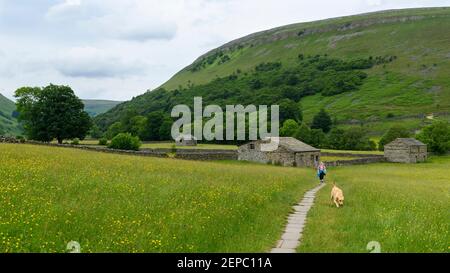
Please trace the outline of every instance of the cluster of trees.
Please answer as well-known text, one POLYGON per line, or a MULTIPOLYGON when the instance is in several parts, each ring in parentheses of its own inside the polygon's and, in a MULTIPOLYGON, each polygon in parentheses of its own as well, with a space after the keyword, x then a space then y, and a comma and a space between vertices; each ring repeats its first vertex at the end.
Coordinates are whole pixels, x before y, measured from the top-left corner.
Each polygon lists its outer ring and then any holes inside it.
MULTIPOLYGON (((231 75, 224 77, 217 78, 209 83, 197 86, 192 84, 169 91, 162 89, 155 90, 137 97, 131 101, 117 106, 113 110, 94 118, 100 130, 105 131, 114 123, 121 120, 124 115, 131 109, 136 111, 138 115, 144 116, 150 112, 159 111, 169 113, 175 105, 183 104, 193 107, 193 97, 201 96, 205 105, 218 105, 223 108, 227 105, 241 104, 246 105, 286 105, 288 109, 298 108, 298 103, 303 97, 318 94, 325 96, 330 96, 346 92, 357 91, 366 79, 367 75, 363 70, 378 64, 374 58, 363 58, 347 61, 330 57, 326 55, 302 56, 294 66, 284 66, 278 62, 258 64, 251 72, 243 72, 239 70, 231 75)), ((281 120, 290 119, 299 120, 297 112, 288 110, 281 120)))
POLYGON ((310 126, 300 120, 288 119, 284 121, 283 125, 280 129, 280 136, 294 137, 304 142, 319 148, 323 148, 339 150, 377 150, 384 151, 384 146, 398 138, 408 138, 413 137, 428 145, 428 150, 436 154, 444 154, 450 152, 450 123, 446 121, 440 120, 436 121, 429 125, 424 127, 417 135, 412 134, 410 130, 402 126, 396 125, 390 128, 382 137, 377 145, 374 141, 370 140, 366 130, 360 127, 356 127, 345 129, 333 127, 333 122, 330 116, 323 108, 319 113, 315 115, 310 126))
POLYGON ((376 143, 370 140, 365 130, 357 127, 348 129, 346 130, 334 127, 332 120, 328 113, 322 109, 318 114, 314 116, 311 126, 308 126, 305 122, 299 123, 292 119, 286 120, 280 130, 280 135, 287 137, 294 137, 317 148, 324 148, 340 150, 376 150, 376 143))
POLYGON ((95 138, 105 137, 108 139, 112 139, 117 135, 121 133, 128 133, 133 136, 137 137, 141 140, 148 141, 171 140, 171 129, 173 122, 172 118, 166 113, 162 111, 154 111, 144 116, 142 115, 138 115, 134 110, 128 110, 121 120, 114 123, 104 133, 96 126, 94 126, 91 132, 91 136, 95 138))

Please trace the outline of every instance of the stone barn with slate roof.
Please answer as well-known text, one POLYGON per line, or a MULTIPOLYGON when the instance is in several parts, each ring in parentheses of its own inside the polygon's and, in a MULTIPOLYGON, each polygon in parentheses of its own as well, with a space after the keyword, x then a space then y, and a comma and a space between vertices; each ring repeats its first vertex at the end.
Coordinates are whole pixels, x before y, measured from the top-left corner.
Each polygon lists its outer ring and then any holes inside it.
POLYGON ((186 134, 182 134, 175 138, 176 147, 177 146, 196 146, 197 144, 197 140, 194 136, 186 134))
POLYGON ((409 163, 413 163, 422 162, 427 159, 427 145, 415 139, 411 138, 397 138, 396 140, 384 146, 384 155, 388 162, 409 163))
POLYGON ((238 152, 238 159, 244 161, 250 161, 264 163, 268 163, 285 166, 296 167, 316 167, 320 161, 320 150, 291 137, 278 137, 279 141, 278 148, 272 151, 264 151, 260 145, 269 143, 273 138, 264 139, 250 142, 239 147, 238 152))

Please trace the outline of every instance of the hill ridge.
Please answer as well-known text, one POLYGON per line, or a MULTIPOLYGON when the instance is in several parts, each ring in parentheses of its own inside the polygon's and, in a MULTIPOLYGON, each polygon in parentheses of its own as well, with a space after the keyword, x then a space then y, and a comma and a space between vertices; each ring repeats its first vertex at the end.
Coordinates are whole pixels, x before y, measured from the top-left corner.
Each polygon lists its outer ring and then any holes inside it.
POLYGON ((325 19, 298 23, 294 23, 252 33, 240 38, 235 39, 209 51, 195 59, 193 63, 182 69, 161 86, 162 87, 179 73, 189 69, 196 63, 208 56, 222 50, 230 50, 233 46, 240 45, 264 43, 264 41, 258 41, 252 43, 253 39, 257 39, 261 36, 269 34, 278 34, 276 33, 282 31, 284 35, 278 38, 282 40, 291 37, 299 36, 298 33, 299 29, 304 28, 305 32, 301 36, 305 36, 322 32, 328 32, 334 30, 343 31, 354 28, 360 27, 363 25, 354 24, 364 22, 368 20, 367 18, 360 18, 360 17, 372 15, 384 15, 384 18, 378 18, 364 25, 364 27, 376 24, 390 23, 402 21, 403 22, 423 19, 426 17, 436 17, 438 16, 449 17, 450 14, 436 14, 414 15, 399 17, 394 13, 399 12, 421 12, 425 11, 436 12, 440 10, 450 10, 450 7, 429 7, 425 8, 395 9, 384 10, 353 15, 343 16, 325 19), (307 27, 313 24, 325 24, 312 30, 307 27), (339 20, 343 20, 339 25, 335 25, 339 20), (351 25, 347 26, 344 24, 350 21, 351 25), (391 20, 386 20, 388 18, 391 20))

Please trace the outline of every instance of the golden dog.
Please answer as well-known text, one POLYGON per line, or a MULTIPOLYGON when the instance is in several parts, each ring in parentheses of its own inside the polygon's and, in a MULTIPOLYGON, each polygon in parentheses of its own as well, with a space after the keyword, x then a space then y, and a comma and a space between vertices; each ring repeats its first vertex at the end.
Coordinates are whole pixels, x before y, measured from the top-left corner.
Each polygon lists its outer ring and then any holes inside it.
POLYGON ((342 190, 336 186, 335 182, 333 182, 333 187, 331 193, 331 199, 338 208, 344 205, 344 195, 342 190))

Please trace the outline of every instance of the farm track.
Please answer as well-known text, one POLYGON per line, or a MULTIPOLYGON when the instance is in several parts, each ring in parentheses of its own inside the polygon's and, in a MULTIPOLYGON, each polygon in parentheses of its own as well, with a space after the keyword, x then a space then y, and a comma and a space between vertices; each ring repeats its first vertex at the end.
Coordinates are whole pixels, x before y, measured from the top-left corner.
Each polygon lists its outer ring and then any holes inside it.
POLYGON ((302 236, 303 230, 305 225, 308 212, 314 204, 314 200, 317 192, 327 184, 323 183, 309 191, 305 193, 303 198, 297 205, 293 206, 294 212, 290 214, 288 218, 288 222, 286 226, 283 234, 281 238, 277 243, 276 247, 271 250, 271 253, 295 253, 297 248, 300 244, 300 240, 302 236))

